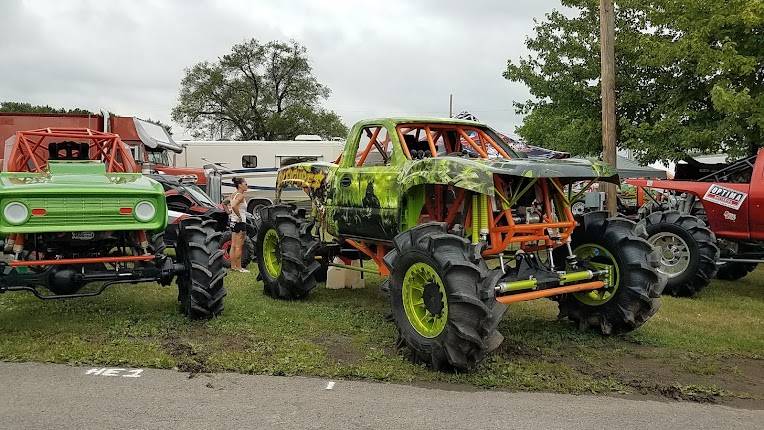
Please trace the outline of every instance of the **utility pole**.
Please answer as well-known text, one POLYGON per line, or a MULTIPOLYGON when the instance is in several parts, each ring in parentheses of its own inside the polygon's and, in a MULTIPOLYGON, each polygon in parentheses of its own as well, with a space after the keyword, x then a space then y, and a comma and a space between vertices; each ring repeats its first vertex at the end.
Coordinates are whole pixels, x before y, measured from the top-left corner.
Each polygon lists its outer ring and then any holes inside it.
MULTIPOLYGON (((600 37, 601 59, 601 88, 602 110, 602 133, 603 161, 613 167, 617 168, 616 135, 615 77, 615 54, 614 50, 615 34, 614 4, 613 0, 600 0, 600 37)), ((607 209, 611 216, 617 215, 617 195, 616 184, 602 183, 605 187, 607 205, 607 209)))
POLYGON ((450 94, 449 97, 449 118, 452 118, 453 116, 453 94, 450 94))

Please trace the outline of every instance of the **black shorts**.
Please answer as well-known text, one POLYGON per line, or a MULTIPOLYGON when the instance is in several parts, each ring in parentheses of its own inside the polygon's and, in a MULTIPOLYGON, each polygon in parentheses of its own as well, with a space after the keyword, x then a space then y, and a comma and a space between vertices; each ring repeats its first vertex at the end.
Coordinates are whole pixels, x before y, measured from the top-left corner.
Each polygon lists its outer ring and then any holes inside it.
POLYGON ((232 231, 235 233, 243 232, 246 231, 246 223, 242 222, 236 222, 233 224, 232 231))

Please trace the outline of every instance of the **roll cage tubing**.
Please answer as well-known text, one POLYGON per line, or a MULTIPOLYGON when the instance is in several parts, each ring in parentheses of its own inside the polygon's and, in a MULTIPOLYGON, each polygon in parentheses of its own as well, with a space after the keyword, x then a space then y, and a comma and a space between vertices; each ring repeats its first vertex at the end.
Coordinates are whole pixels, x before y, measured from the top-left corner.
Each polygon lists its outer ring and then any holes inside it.
MULTIPOLYGON (((576 223, 567 198, 559 181, 554 178, 520 178, 513 190, 513 181, 494 174, 494 188, 496 199, 486 197, 480 198, 472 192, 472 199, 478 199, 477 205, 479 214, 473 212, 474 205, 468 204, 464 222, 465 231, 470 231, 476 222, 481 224, 476 231, 487 230, 488 246, 482 252, 483 256, 500 254, 513 244, 519 244, 520 249, 529 252, 560 246, 567 241, 575 228, 576 223), (543 210, 541 223, 516 223, 511 209, 525 194, 535 189, 543 210)), ((462 143, 466 142, 483 159, 488 159, 488 148, 492 147, 504 159, 518 158, 515 153, 510 154, 493 136, 481 128, 458 125, 442 124, 399 124, 397 128, 398 136, 407 158, 412 159, 402 135, 416 129, 417 141, 421 131, 424 132, 432 156, 437 157, 436 143, 442 136, 447 154, 456 151, 456 142, 450 142, 445 132, 456 132, 462 143), (469 135, 468 131, 477 134, 474 138, 469 135)), ((460 209, 467 198, 467 190, 457 189, 455 200, 446 207, 445 202, 446 185, 434 185, 434 199, 425 199, 424 211, 431 221, 446 222, 449 227, 453 227, 460 209)))
MULTIPOLYGON (((69 140, 88 144, 88 159, 102 161, 106 166, 106 171, 112 173, 133 173, 141 172, 127 147, 117 134, 103 132, 82 128, 60 128, 50 127, 41 129, 16 132, 16 141, 11 149, 7 168, 7 172, 20 172, 43 173, 47 172, 49 149, 42 144, 57 143, 62 140, 69 140)), ((147 261, 153 260, 156 256, 149 254, 137 256, 102 257, 47 260, 38 261, 12 260, 9 266, 16 267, 47 265, 109 263, 147 261)), ((15 245, 23 247, 26 239, 24 234, 17 233, 9 236, 14 240, 15 245)), ((148 239, 145 231, 139 229, 136 233, 140 243, 147 243, 148 239)))
POLYGON ((134 173, 140 171, 131 154, 124 143, 117 134, 103 132, 82 128, 55 128, 54 127, 27 131, 20 131, 16 133, 16 141, 10 152, 7 172, 26 172, 41 173, 47 171, 48 159, 48 147, 42 144, 55 142, 55 139, 66 139, 78 142, 88 142, 89 159, 101 161, 105 164, 107 172, 116 173, 134 173))
MULTIPOLYGON (((462 189, 455 190, 455 199, 446 207, 447 185, 433 185, 433 198, 427 198, 420 217, 427 216, 429 221, 445 222, 450 228, 455 224, 460 210, 465 203, 464 232, 472 231, 473 239, 483 231, 487 231, 486 237, 488 245, 481 253, 485 256, 501 254, 513 245, 518 245, 521 250, 530 252, 562 246, 568 241, 576 226, 576 222, 563 186, 557 178, 525 178, 519 177, 503 178, 499 175, 494 175, 494 199, 462 189), (543 206, 539 223, 517 222, 511 208, 527 193, 535 189, 537 201, 543 206)), ((403 136, 414 130, 416 141, 424 133, 432 157, 438 157, 436 142, 442 137, 447 154, 455 151, 458 142, 451 142, 446 132, 455 132, 462 144, 466 143, 483 159, 488 159, 488 147, 493 148, 503 159, 519 158, 516 154, 496 141, 491 132, 475 126, 421 123, 398 124, 396 130, 399 142, 408 160, 413 159, 403 136), (473 139, 467 131, 476 133, 473 139)), ((381 153, 386 163, 389 159, 387 148, 392 141, 388 135, 381 143, 377 139, 384 125, 370 125, 363 130, 370 139, 354 164, 358 167, 362 166, 371 150, 375 147, 381 153)), ((386 251, 385 244, 375 244, 352 240, 345 241, 372 259, 378 266, 382 275, 390 275, 382 259, 386 251)))

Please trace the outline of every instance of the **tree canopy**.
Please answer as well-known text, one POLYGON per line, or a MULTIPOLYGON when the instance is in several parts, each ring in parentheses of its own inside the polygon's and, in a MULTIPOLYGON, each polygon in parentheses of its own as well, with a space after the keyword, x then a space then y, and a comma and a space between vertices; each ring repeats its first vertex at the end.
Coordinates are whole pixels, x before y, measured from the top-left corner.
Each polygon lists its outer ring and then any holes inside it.
POLYGON ((40 113, 63 114, 72 114, 91 115, 94 113, 86 109, 76 108, 55 108, 48 105, 32 105, 31 103, 10 101, 3 102, 0 102, 0 112, 9 113, 40 113))
MULTIPOLYGON (((619 147, 630 149, 644 162, 676 160, 684 158, 689 154, 725 151, 732 157, 748 154, 764 144, 764 3, 760 0, 624 0, 616 2, 616 85, 619 147)), ((598 154, 601 150, 601 125, 599 33, 599 2, 595 0, 562 0, 563 5, 573 8, 574 14, 553 11, 535 24, 534 34, 525 41, 531 54, 517 61, 509 61, 504 77, 527 85, 533 98, 515 104, 517 112, 526 115, 518 134, 532 144, 582 154, 598 154)))
POLYGON ((205 61, 197 64, 186 70, 181 86, 178 103, 172 112, 173 120, 190 129, 195 136, 216 139, 261 140, 289 140, 300 134, 317 134, 325 137, 344 136, 348 131, 337 114, 321 107, 320 103, 330 95, 330 89, 318 82, 313 73, 305 47, 294 41, 288 42, 273 41, 265 43, 253 39, 233 46, 230 52, 213 62, 205 61))

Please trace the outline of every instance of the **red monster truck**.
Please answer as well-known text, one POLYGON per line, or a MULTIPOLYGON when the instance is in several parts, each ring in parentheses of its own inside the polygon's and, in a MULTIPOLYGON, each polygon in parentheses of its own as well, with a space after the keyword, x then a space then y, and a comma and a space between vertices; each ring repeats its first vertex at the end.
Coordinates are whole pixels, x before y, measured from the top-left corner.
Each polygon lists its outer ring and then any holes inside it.
POLYGON ((764 153, 760 149, 758 154, 726 165, 711 165, 694 162, 677 166, 677 174, 674 180, 627 180, 631 184, 639 187, 664 190, 669 197, 660 202, 650 201, 641 210, 641 224, 646 228, 650 242, 662 251, 661 271, 670 277, 664 292, 679 296, 693 296, 706 286, 715 275, 718 279, 735 280, 743 278, 755 268, 757 264, 764 261, 764 203, 764 153))

